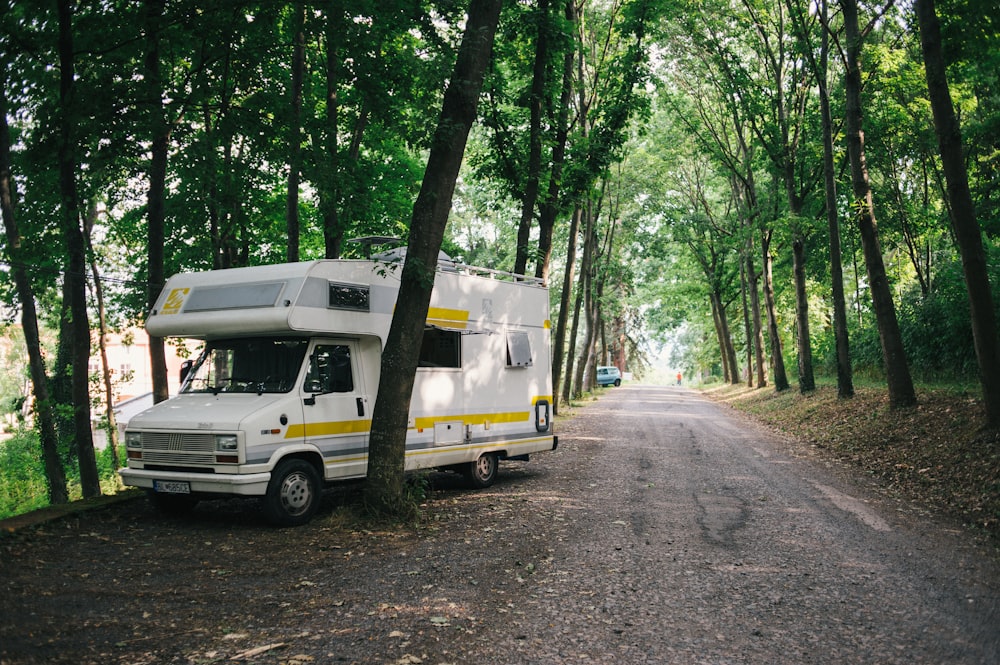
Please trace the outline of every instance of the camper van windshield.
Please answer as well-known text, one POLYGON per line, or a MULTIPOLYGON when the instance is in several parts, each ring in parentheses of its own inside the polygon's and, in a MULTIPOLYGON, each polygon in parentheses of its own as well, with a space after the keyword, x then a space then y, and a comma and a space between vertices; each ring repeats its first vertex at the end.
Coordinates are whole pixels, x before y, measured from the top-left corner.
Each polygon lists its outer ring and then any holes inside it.
POLYGON ((299 338, 242 338, 209 342, 204 352, 191 369, 188 380, 182 389, 183 393, 281 393, 290 391, 294 386, 308 346, 308 340, 299 338))

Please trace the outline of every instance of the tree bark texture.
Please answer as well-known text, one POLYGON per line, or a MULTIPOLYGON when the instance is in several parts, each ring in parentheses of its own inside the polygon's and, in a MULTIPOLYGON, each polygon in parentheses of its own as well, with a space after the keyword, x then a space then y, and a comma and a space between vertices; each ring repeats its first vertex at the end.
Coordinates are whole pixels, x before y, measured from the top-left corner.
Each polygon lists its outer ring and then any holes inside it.
POLYGON ((753 330, 753 342, 757 380, 757 387, 762 388, 768 386, 768 374, 766 365, 763 326, 762 308, 760 302, 759 274, 756 269, 752 254, 753 250, 753 241, 748 239, 747 244, 745 262, 750 299, 751 315, 753 330))
POLYGON ((323 143, 323 157, 326 169, 324 181, 318 188, 320 199, 320 207, 323 223, 325 258, 335 259, 340 257, 343 232, 341 226, 338 209, 341 188, 338 156, 339 150, 339 134, 340 128, 338 86, 339 76, 339 65, 337 48, 341 14, 337 2, 328 2, 326 19, 324 27, 325 53, 325 73, 326 95, 325 114, 327 126, 323 143))
POLYGON ((293 47, 291 69, 291 97, 289 107, 289 171, 287 185, 286 212, 287 242, 287 259, 290 263, 299 261, 300 247, 299 190, 301 172, 301 130, 303 77, 305 65, 305 39, 304 30, 305 8, 302 2, 296 2, 291 10, 293 14, 293 47))
POLYGON ((988 276, 988 269, 981 233, 969 187, 960 128, 951 99, 942 50, 941 36, 934 0, 916 0, 915 7, 919 23, 927 83, 947 188, 953 229, 959 246, 970 306, 972 327, 987 420, 990 427, 1000 427, 1000 341, 998 337, 996 317, 988 276))
POLYGON ((59 31, 60 89, 60 110, 58 151, 62 230, 68 259, 65 281, 69 304, 71 343, 71 385, 75 447, 80 469, 82 491, 84 498, 99 496, 101 492, 91 429, 89 383, 90 334, 86 297, 86 250, 81 226, 76 181, 76 166, 73 134, 75 113, 74 88, 74 61, 72 29, 72 8, 69 0, 58 0, 59 31))
POLYGON ((584 204, 583 209, 584 246, 583 257, 580 269, 580 280, 579 295, 582 301, 582 316, 584 327, 582 344, 574 373, 574 379, 573 396, 580 396, 588 389, 587 382, 587 364, 591 355, 595 336, 593 314, 594 309, 593 300, 594 281, 593 277, 596 249, 596 232, 594 228, 594 217, 590 202, 584 204))
POLYGON ((815 390, 815 381, 812 363, 812 353, 809 326, 808 297, 806 285, 805 253, 804 240, 799 234, 793 240, 793 269, 796 294, 796 333, 798 356, 799 390, 803 393, 815 390))
POLYGON ((451 80, 444 97, 440 118, 434 135, 421 189, 414 206, 406 258, 403 266, 397 305, 383 351, 379 390, 374 409, 369 447, 368 476, 365 499, 369 508, 379 513, 398 514, 404 509, 403 485, 407 420, 423 331, 425 325, 438 257, 468 136, 477 115, 477 102, 492 51, 502 0, 471 0, 466 26, 451 80))
POLYGON ((842 258, 833 145, 833 126, 828 85, 829 34, 827 28, 827 1, 823 0, 821 4, 822 19, 820 61, 817 74, 823 139, 824 189, 830 252, 833 319, 836 355, 838 398, 849 398, 854 396, 853 375, 850 357, 842 258))
POLYGON ((774 376, 775 390, 780 392, 788 389, 790 385, 788 381, 784 363, 781 339, 777 319, 777 312, 773 284, 773 260, 770 253, 771 231, 763 231, 761 244, 763 268, 762 274, 765 305, 767 315, 769 339, 774 376))
POLYGON ((535 216, 535 209, 538 199, 540 183, 542 147, 542 106, 545 93, 546 66, 549 56, 548 52, 549 46, 548 29, 550 0, 538 0, 535 7, 537 29, 531 88, 527 100, 529 111, 529 150, 527 168, 525 176, 517 243, 514 274, 526 274, 529 251, 530 228, 535 216))
MULTIPOLYGON (((170 128, 164 115, 162 81, 160 70, 160 32, 165 0, 148 0, 144 3, 146 44, 143 72, 149 103, 149 134, 151 142, 151 154, 147 203, 147 310, 151 312, 165 282, 164 248, 165 240, 165 197, 170 128)), ((169 398, 168 381, 163 338, 149 336, 150 365, 154 404, 169 398)))
POLYGON ((566 267, 564 273, 562 291, 560 297, 560 305, 553 343, 553 366, 552 370, 553 382, 553 413, 557 415, 560 401, 560 390, 564 360, 567 364, 567 377, 571 369, 572 353, 566 355, 566 345, 565 340, 575 269, 579 223, 582 212, 581 206, 576 206, 572 215, 569 236, 567 244, 566 267))
MULTIPOLYGON (((563 383, 562 396, 564 402, 569 402, 571 397, 579 395, 579 388, 581 379, 576 379, 576 341, 579 335, 580 317, 583 306, 583 290, 586 283, 583 272, 584 267, 582 265, 578 277, 578 282, 574 297, 572 322, 567 345, 565 379, 563 383)), ((581 215, 583 214, 581 207, 581 215)))
MULTIPOLYGON (((569 115, 573 93, 574 50, 570 49, 563 55, 563 68, 562 87, 557 116, 556 136, 552 152, 552 161, 548 189, 541 207, 539 218, 538 260, 535 275, 547 283, 552 251, 552 240, 556 217, 559 210, 559 201, 562 190, 562 180, 569 134, 569 115)), ((573 31, 577 20, 575 0, 567 0, 565 4, 565 20, 573 31)))
POLYGON ((747 270, 746 263, 740 260, 740 281, 742 305, 742 314, 745 339, 747 340, 746 349, 747 370, 746 371, 747 387, 752 389, 753 385, 754 345, 752 342, 753 338, 753 330, 750 317, 750 313, 748 293, 749 288, 746 276, 747 270))
POLYGON ((846 39, 846 66, 845 79, 847 140, 854 198, 854 214, 860 233, 871 295, 880 337, 887 377, 887 384, 891 408, 903 408, 915 405, 917 400, 903 345, 895 308, 881 252, 865 155, 861 99, 861 55, 862 41, 858 21, 858 8, 856 0, 840 0, 844 16, 846 39))

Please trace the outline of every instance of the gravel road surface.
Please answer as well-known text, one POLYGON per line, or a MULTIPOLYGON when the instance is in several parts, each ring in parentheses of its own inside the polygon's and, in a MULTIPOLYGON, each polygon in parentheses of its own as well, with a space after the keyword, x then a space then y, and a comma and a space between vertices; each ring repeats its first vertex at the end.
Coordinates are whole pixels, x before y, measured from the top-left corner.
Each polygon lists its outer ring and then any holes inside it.
POLYGON ((334 492, 314 523, 295 529, 271 529, 258 515, 252 502, 208 502, 186 519, 161 518, 142 501, 133 501, 0 537, 0 664, 45 663, 371 663, 381 665, 643 663, 880 663, 1000 663, 1000 564, 995 553, 946 519, 883 494, 817 452, 774 435, 686 388, 627 386, 603 390, 600 398, 559 423, 560 448, 523 463, 504 463, 496 486, 480 492, 464 490, 452 474, 435 474, 423 525, 413 530, 364 530, 345 528, 334 492))

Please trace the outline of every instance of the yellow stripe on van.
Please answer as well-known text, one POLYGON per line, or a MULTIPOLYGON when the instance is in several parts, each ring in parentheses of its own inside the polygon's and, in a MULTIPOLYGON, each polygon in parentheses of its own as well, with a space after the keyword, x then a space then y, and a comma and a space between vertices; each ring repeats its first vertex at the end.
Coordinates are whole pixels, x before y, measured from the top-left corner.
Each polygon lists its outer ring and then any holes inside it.
POLYGON ((507 412, 505 413, 492 413, 419 417, 414 419, 414 428, 419 429, 433 428, 437 422, 452 422, 459 421, 467 425, 483 425, 487 423, 502 423, 521 422, 529 420, 530 412, 507 412))
MULTIPOLYGON (((436 423, 461 421, 464 425, 478 425, 521 422, 528 421, 532 415, 528 411, 515 411, 513 412, 483 413, 459 415, 428 416, 415 418, 413 428, 419 430, 433 428, 436 423)), ((371 420, 349 420, 289 425, 285 435, 285 439, 308 437, 328 436, 342 434, 367 433, 371 427, 371 420)), ((539 396, 532 399, 532 406, 545 399, 551 403, 551 396, 539 396)))
POLYGON ((371 429, 371 420, 362 420, 336 421, 327 422, 298 424, 290 425, 285 435, 285 439, 294 438, 326 436, 342 434, 365 433, 371 429))
POLYGON ((434 307, 428 309, 427 324, 447 328, 464 329, 468 327, 469 315, 469 311, 465 310, 434 307))

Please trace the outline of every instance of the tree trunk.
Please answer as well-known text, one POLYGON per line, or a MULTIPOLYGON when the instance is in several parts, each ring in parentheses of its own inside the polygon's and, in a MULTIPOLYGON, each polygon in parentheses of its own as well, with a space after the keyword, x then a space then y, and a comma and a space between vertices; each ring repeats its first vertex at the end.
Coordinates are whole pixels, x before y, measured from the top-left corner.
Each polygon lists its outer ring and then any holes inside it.
POLYGON ((438 257, 468 136, 476 117, 478 98, 490 57, 503 0, 471 0, 465 31, 433 140, 421 189, 414 206, 406 257, 402 271, 397 305, 383 351, 380 386, 373 414, 368 463, 368 483, 365 493, 366 505, 377 514, 400 515, 408 509, 403 492, 407 421, 422 335, 426 320, 438 257))
POLYGON ((744 334, 747 341, 746 346, 747 369, 746 373, 747 385, 748 389, 753 387, 753 373, 754 359, 753 328, 751 324, 751 317, 748 296, 749 285, 746 274, 747 270, 746 262, 741 260, 740 263, 740 280, 744 334))
MULTIPOLYGON (((121 465, 119 454, 117 424, 114 408, 114 394, 107 352, 107 333, 106 310, 98 263, 92 246, 92 233, 97 220, 97 207, 95 201, 90 201, 88 206, 85 222, 85 238, 88 252, 91 258, 90 263, 90 268, 93 279, 93 292, 97 307, 98 323, 98 346, 101 364, 101 379, 104 392, 106 410, 108 443, 112 456, 112 469, 117 470, 121 465)), ((118 482, 120 478, 116 477, 114 481, 118 482)))
POLYGON ((549 0, 538 0, 535 12, 537 17, 535 22, 537 29, 531 89, 528 96, 529 118, 528 136, 529 148, 527 171, 521 206, 521 214, 518 231, 514 274, 526 274, 529 250, 530 225, 535 217, 535 207, 538 199, 541 168, 542 138, 542 104, 545 94, 546 65, 548 60, 549 0))
POLYGON ((301 165, 301 130, 303 75, 305 64, 305 42, 304 30, 305 8, 300 0, 292 6, 293 18, 293 48, 291 68, 291 95, 289 111, 289 171, 287 185, 286 214, 287 240, 287 262, 299 262, 300 246, 299 191, 301 165))
POLYGON ((927 83, 947 188, 952 224, 961 254, 971 313, 971 321, 988 425, 994 428, 1000 427, 1000 342, 998 338, 995 310, 990 288, 986 259, 981 233, 969 187, 965 165, 960 127, 952 104, 943 56, 940 29, 933 0, 916 0, 915 7, 919 23, 927 83))
POLYGON ((562 397, 565 402, 569 402, 572 395, 579 397, 581 375, 580 379, 576 379, 576 349, 579 332, 580 316, 583 305, 583 292, 586 282, 584 275, 585 266, 581 265, 576 292, 574 297, 573 316, 569 339, 567 344, 565 380, 563 384, 562 397), (577 392, 573 392, 574 386, 577 392))
POLYGON ((762 388, 768 385, 768 375, 766 366, 759 279, 762 275, 756 271, 753 260, 755 227, 754 220, 759 214, 752 163, 752 154, 744 138, 742 128, 737 131, 740 153, 746 163, 746 175, 741 177, 735 170, 730 174, 730 188, 737 203, 737 212, 740 216, 745 238, 744 259, 750 294, 753 329, 753 343, 755 350, 755 361, 757 377, 757 387, 762 388))
POLYGON ((15 184, 12 175, 6 89, 6 82, 0 82, 0 211, 5 230, 6 250, 21 309, 21 320, 28 355, 34 405, 48 490, 48 499, 51 504, 62 504, 68 501, 67 483, 58 448, 58 442, 42 352, 33 290, 21 254, 21 238, 15 215, 15 184))
POLYGON ((327 7, 327 14, 324 33, 325 45, 325 73, 326 95, 325 113, 327 125, 323 145, 323 155, 326 171, 323 182, 318 184, 320 200, 320 209, 323 221, 325 258, 335 259, 340 257, 342 238, 338 209, 339 202, 340 178, 338 163, 339 139, 338 59, 335 45, 338 43, 339 25, 338 2, 328 2, 327 7))
POLYGON ((804 240, 797 232, 793 242, 793 269, 796 294, 796 333, 798 356, 799 389, 802 394, 815 390, 815 381, 812 363, 812 355, 809 326, 808 309, 808 298, 806 285, 804 240))
POLYGON ((765 356, 762 310, 760 300, 760 290, 759 281, 760 275, 756 270, 752 257, 753 245, 752 240, 747 240, 747 254, 745 262, 750 295, 752 321, 753 325, 753 340, 758 389, 768 386, 768 374, 765 356))
POLYGON ((597 327, 599 319, 597 312, 597 300, 595 292, 598 283, 595 278, 597 258, 597 243, 596 222, 591 203, 587 202, 584 209, 584 223, 585 231, 584 256, 581 268, 581 293, 583 301, 584 336, 576 369, 574 394, 581 395, 592 387, 594 377, 592 369, 597 335, 597 327))
POLYGON ((822 19, 820 62, 818 79, 824 153, 823 157, 825 201, 830 250, 834 332, 835 337, 838 397, 843 399, 854 397, 853 374, 850 357, 840 235, 833 144, 833 126, 828 85, 829 34, 827 27, 827 1, 823 0, 821 4, 822 19))
POLYGON ((93 443, 90 418, 89 377, 90 336, 86 298, 86 252, 81 228, 76 183, 76 168, 72 120, 75 116, 72 11, 69 0, 58 0, 60 79, 60 108, 58 153, 62 227, 68 261, 67 271, 64 277, 70 302, 71 359, 72 373, 71 383, 75 448, 78 456, 82 494, 84 498, 99 496, 101 491, 93 443))
POLYGON ((729 324, 726 306, 722 302, 720 293, 720 311, 721 321, 723 328, 723 335, 725 346, 725 351, 728 357, 731 370, 731 375, 729 380, 732 385, 737 385, 741 382, 740 371, 738 363, 737 355, 729 324))
POLYGON ((740 383, 739 372, 735 350, 732 341, 727 317, 721 294, 716 288, 710 294, 710 301, 717 338, 720 350, 720 355, 723 366, 724 380, 733 385, 740 383))
MULTIPOLYGON (((559 397, 564 358, 567 354, 565 340, 575 269, 579 223, 582 210, 578 204, 573 212, 567 246, 567 252, 562 291, 560 297, 560 305, 553 345, 553 414, 558 415, 559 397)), ((571 364, 572 352, 567 359, 567 377, 571 370, 571 364)))
POLYGON ((722 330, 720 312, 720 306, 717 300, 717 295, 715 291, 711 291, 709 295, 710 307, 712 316, 713 326, 716 334, 716 338, 720 353, 720 361, 722 365, 723 381, 728 383, 731 375, 731 371, 722 330))
MULTIPOLYGON (((798 60, 787 60, 787 54, 779 48, 773 48, 763 16, 754 11, 753 16, 763 50, 762 59, 770 65, 764 69, 771 71, 773 95, 770 103, 773 110, 775 123, 779 131, 772 142, 768 140, 770 133, 761 129, 756 115, 750 115, 758 136, 765 145, 771 144, 767 151, 784 184, 788 201, 793 251, 793 277, 796 299, 796 337, 800 392, 808 392, 815 389, 808 315, 808 296, 805 272, 805 241, 799 223, 803 206, 803 200, 798 191, 796 180, 799 142, 794 137, 790 126, 794 118, 801 126, 806 107, 805 102, 792 103, 793 115, 788 112, 789 104, 786 100, 786 60, 791 64, 798 60)), ((784 12, 779 10, 773 18, 777 32, 774 43, 783 44, 786 36, 784 12)), ((795 74, 798 70, 797 64, 791 72, 795 74)), ((798 86, 800 82, 793 79, 792 84, 798 86)), ((783 369, 783 360, 779 363, 783 369)))
POLYGON ((776 304, 774 295, 772 270, 773 260, 770 253, 771 231, 762 231, 761 237, 763 269, 762 273, 763 281, 763 287, 768 324, 768 330, 775 385, 775 390, 780 392, 789 388, 789 384, 783 358, 782 345, 777 320, 776 304))
POLYGON ((892 409, 916 405, 916 397, 905 354, 893 300, 881 253, 870 185, 866 164, 862 123, 861 90, 862 85, 860 59, 862 40, 858 23, 857 0, 840 0, 844 16, 846 39, 846 66, 845 79, 848 152, 851 169, 855 217, 861 235, 862 245, 887 375, 887 385, 892 409))
MULTIPOLYGON (((539 223, 538 259, 535 276, 547 282, 552 251, 552 240, 555 221, 559 208, 559 200, 562 189, 562 177, 569 132, 569 111, 571 106, 573 90, 574 52, 571 48, 564 56, 562 86, 560 98, 555 142, 553 148, 551 170, 548 190, 540 212, 539 223)), ((576 7, 575 0, 567 0, 565 7, 565 20, 571 27, 576 25, 576 7)))
MULTIPOLYGON (((165 236, 165 207, 166 175, 170 134, 170 128, 164 116, 162 82, 159 50, 161 21, 164 8, 164 0, 145 0, 145 16, 146 48, 143 71, 150 108, 149 134, 151 141, 151 155, 148 193, 147 198, 147 311, 151 311, 165 282, 164 252, 165 236)), ((154 404, 169 398, 168 381, 163 338, 149 336, 150 363, 154 404)))

